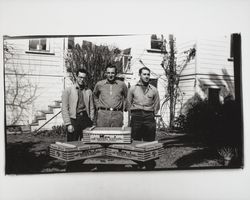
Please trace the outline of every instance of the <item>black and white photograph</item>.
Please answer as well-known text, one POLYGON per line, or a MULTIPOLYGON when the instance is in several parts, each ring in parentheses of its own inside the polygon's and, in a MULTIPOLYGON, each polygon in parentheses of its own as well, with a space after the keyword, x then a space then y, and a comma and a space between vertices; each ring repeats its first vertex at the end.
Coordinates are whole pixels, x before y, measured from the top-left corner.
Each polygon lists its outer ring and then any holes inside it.
POLYGON ((170 34, 121 35, 51 36, 5 36, 4 43, 5 112, 6 116, 6 174, 23 174, 69 172, 135 171, 143 171, 177 169, 226 168, 243 168, 243 147, 241 93, 241 35, 232 33, 222 36, 187 38, 170 34))
POLYGON ((249 0, 214 0, 208 1, 186 0, 126 0, 86 1, 72 0, 32 1, 0 0, 0 47, 1 51, 0 64, 0 120, 0 199, 13 200, 56 199, 103 199, 150 200, 155 199, 190 200, 235 199, 246 200, 250 199, 249 182, 249 101, 250 97, 248 76, 249 72, 250 43, 249 14, 250 4, 249 0))

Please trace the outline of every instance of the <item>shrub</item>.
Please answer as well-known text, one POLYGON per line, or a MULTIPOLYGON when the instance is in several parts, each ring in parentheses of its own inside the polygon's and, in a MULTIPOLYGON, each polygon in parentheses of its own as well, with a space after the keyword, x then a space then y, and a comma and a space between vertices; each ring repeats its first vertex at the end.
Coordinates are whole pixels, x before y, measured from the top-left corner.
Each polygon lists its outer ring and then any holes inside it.
POLYGON ((190 135, 197 136, 207 143, 218 146, 222 145, 237 146, 241 145, 241 135, 239 132, 239 128, 236 122, 236 117, 235 112, 237 112, 235 102, 232 98, 225 99, 224 104, 218 104, 214 105, 209 103, 207 99, 202 100, 199 96, 200 95, 196 95, 187 102, 184 106, 185 111, 183 116, 180 116, 178 120, 182 122, 182 128, 186 133, 190 135))
POLYGON ((53 126, 51 130, 42 130, 36 133, 35 135, 40 135, 49 137, 60 136, 64 137, 65 136, 66 138, 66 127, 63 125, 59 125, 57 126, 53 126))

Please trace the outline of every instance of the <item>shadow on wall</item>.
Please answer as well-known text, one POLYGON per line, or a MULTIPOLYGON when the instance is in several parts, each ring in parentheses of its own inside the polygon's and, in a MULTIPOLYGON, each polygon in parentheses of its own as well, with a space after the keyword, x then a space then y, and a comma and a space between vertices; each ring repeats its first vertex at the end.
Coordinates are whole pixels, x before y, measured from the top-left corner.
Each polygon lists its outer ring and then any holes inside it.
POLYGON ((234 79, 233 81, 231 74, 230 76, 228 72, 225 68, 223 69, 222 70, 222 75, 220 75, 213 73, 209 74, 209 79, 208 77, 210 84, 212 81, 212 85, 206 83, 206 81, 204 80, 199 79, 199 86, 203 92, 207 95, 208 95, 208 88, 214 86, 216 86, 220 88, 220 96, 222 96, 224 98, 231 96, 234 98, 235 98, 235 94, 234 79))
MULTIPOLYGON (((242 140, 240 132, 240 127, 235 123, 236 119, 236 115, 237 107, 234 97, 234 82, 232 78, 225 69, 222 69, 223 75, 221 79, 215 78, 219 76, 216 74, 211 74, 208 79, 215 85, 220 86, 224 85, 223 90, 221 90, 221 96, 223 97, 223 101, 215 104, 211 103, 207 98, 203 98, 197 93, 185 103, 183 107, 182 114, 178 117, 179 123, 184 131, 188 134, 199 137, 203 142, 207 143, 211 146, 232 146, 242 148, 242 140)), ((200 86, 203 92, 208 89, 207 85, 202 79, 200 82, 200 86)))

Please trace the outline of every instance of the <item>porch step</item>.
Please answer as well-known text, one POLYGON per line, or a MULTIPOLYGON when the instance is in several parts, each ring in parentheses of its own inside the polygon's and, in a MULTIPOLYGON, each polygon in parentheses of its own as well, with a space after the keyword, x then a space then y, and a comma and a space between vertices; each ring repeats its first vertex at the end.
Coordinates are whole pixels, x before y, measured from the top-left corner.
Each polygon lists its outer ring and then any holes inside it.
POLYGON ((53 114, 53 110, 42 110, 40 111, 46 115, 47 114, 53 114))
POLYGON ((57 108, 61 108, 61 105, 49 105, 48 107, 52 109, 57 108))
POLYGON ((36 120, 46 120, 46 116, 36 116, 36 120))
MULTIPOLYGON (((47 110, 42 110, 38 111, 38 113, 35 117, 35 118, 30 125, 31 127, 31 131, 35 131, 41 128, 42 127, 42 129, 47 129, 45 128, 51 126, 47 124, 51 123, 46 124, 47 122, 61 111, 61 107, 62 101, 60 100, 55 100, 53 104, 49 105, 47 110), (45 125, 44 128, 42 126, 45 125)), ((57 118, 55 123, 61 123, 59 122, 63 120, 58 119, 57 118)), ((54 120, 53 118, 52 121, 54 120)))
POLYGON ((31 126, 38 126, 39 125, 38 122, 34 122, 29 125, 31 126))

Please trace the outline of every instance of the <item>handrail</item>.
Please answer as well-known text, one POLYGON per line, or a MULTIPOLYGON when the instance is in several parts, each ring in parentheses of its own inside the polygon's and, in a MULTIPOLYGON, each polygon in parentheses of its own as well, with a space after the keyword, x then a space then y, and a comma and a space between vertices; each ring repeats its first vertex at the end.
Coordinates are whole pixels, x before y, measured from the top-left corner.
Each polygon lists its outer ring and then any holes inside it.
POLYGON ((34 131, 37 132, 47 124, 61 113, 61 109, 59 112, 47 121, 41 126, 36 130, 34 131))

